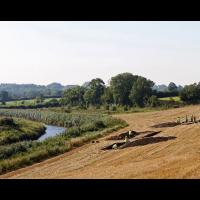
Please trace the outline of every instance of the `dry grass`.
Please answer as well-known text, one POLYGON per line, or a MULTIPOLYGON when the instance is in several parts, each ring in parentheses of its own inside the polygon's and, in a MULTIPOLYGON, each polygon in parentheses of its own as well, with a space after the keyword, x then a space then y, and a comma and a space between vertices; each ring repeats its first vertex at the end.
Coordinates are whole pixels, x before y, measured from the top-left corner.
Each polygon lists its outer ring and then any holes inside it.
POLYGON ((163 111, 150 112, 146 113, 123 114, 115 115, 116 116, 127 121, 130 125, 130 126, 121 130, 99 139, 99 143, 90 143, 75 149, 62 155, 45 161, 26 168, 15 171, 1 176, 1 178, 200 178, 200 123, 187 125, 188 126, 180 125, 173 127, 152 128, 152 126, 161 123, 172 121, 176 121, 177 117, 182 117, 186 115, 190 116, 193 114, 200 118, 200 106, 191 106, 163 111), (153 130, 151 131, 163 131, 149 139, 140 141, 134 145, 127 148, 115 150, 103 151, 102 148, 110 144, 114 144, 112 140, 107 140, 108 137, 120 134, 131 129, 138 132, 153 130), (172 139, 162 139, 160 138, 174 138, 172 139))

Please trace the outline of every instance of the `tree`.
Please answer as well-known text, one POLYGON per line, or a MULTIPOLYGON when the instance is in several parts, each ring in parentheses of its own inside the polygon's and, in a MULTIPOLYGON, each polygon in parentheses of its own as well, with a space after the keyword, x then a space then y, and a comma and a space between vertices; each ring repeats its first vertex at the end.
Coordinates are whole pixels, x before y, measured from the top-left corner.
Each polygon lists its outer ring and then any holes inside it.
POLYGON ((150 97, 149 98, 147 102, 147 105, 151 107, 155 107, 159 105, 159 101, 157 97, 154 95, 153 95, 150 97))
POLYGON ((181 90, 180 95, 181 100, 188 103, 198 103, 196 102, 200 101, 200 83, 197 85, 195 82, 194 84, 188 85, 187 85, 181 90))
POLYGON ((55 106, 59 106, 60 104, 58 100, 56 99, 51 99, 45 103, 46 106, 55 107, 55 106))
POLYGON ((116 104, 123 105, 127 105, 131 103, 129 97, 131 89, 135 81, 137 80, 138 76, 134 76, 133 74, 129 73, 121 73, 123 74, 119 74, 116 76, 111 78, 110 85, 111 90, 112 90, 114 101, 116 104))
POLYGON ((178 88, 177 87, 175 83, 171 82, 170 82, 168 86, 168 90, 171 92, 177 91, 178 88))
POLYGON ((83 106, 84 104, 84 96, 83 98, 85 91, 85 89, 84 88, 80 86, 75 86, 77 87, 70 88, 65 91, 62 99, 62 103, 65 105, 76 106, 83 106))
POLYGON ((36 98, 35 102, 36 100, 36 103, 43 103, 44 102, 44 98, 43 94, 39 94, 36 98))
POLYGON ((112 104, 114 100, 113 99, 113 94, 110 88, 111 87, 106 87, 104 91, 104 93, 101 97, 101 100, 103 104, 112 104))
POLYGON ((86 106, 90 105, 88 104, 94 105, 98 105, 102 103, 101 101, 101 97, 104 93, 105 88, 105 84, 103 80, 99 78, 95 78, 97 79, 92 79, 88 86, 86 91, 84 95, 84 99, 87 105, 86 106))
POLYGON ((139 77, 134 83, 129 96, 130 99, 133 104, 138 106, 143 107, 148 100, 149 98, 152 94, 152 88, 154 84, 154 82, 143 77, 139 77))
POLYGON ((0 99, 2 103, 8 101, 9 99, 9 95, 7 91, 1 91, 0 95, 0 99))

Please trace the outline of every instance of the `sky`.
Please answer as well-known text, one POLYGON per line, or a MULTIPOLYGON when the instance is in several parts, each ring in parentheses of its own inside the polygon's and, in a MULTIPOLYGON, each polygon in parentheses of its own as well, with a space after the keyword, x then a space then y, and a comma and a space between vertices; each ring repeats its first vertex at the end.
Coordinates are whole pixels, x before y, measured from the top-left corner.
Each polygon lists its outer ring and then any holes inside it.
POLYGON ((58 82, 65 85, 74 84, 81 84, 94 78, 102 78, 106 84, 111 77, 124 72, 129 72, 136 75, 140 75, 152 80, 157 84, 169 84, 169 82, 174 82, 178 85, 184 85, 200 81, 200 22, 191 22, 179 21, 181 22, 155 21, 112 21, 79 21, 51 21, 41 22, 27 21, 4 22, 0 21, 0 83, 33 83, 42 85, 46 85, 53 82, 58 82))

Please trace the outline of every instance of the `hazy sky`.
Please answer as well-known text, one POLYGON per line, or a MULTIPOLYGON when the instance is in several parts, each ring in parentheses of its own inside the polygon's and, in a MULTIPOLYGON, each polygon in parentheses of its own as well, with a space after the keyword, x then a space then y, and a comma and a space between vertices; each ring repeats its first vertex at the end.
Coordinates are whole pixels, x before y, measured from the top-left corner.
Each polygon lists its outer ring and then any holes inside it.
POLYGON ((200 81, 200 22, 0 22, 0 83, 28 83, 47 84, 53 82, 59 82, 63 84, 81 84, 94 78, 100 77, 107 83, 109 78, 119 73, 126 72, 144 76, 152 80, 157 84, 167 84, 171 81, 183 85, 200 81))

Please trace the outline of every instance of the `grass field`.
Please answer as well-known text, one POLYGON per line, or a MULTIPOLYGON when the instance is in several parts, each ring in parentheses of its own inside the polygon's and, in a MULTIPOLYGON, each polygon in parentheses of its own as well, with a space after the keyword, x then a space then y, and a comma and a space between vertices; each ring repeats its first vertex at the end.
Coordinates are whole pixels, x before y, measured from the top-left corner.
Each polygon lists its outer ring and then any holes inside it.
POLYGON ((176 97, 169 97, 159 98, 159 100, 168 101, 173 100, 177 102, 181 102, 180 97, 178 96, 174 96, 176 97))
POLYGON ((40 123, 33 122, 28 120, 14 118, 8 118, 0 117, 0 145, 10 144, 26 140, 31 140, 39 138, 45 131, 45 129, 44 124, 40 123))
MULTIPOLYGON (((15 106, 22 106, 22 105, 26 106, 37 105, 37 103, 35 99, 30 99, 32 100, 24 100, 10 101, 6 102, 6 106, 5 104, 4 107, 15 106)), ((61 100, 59 99, 61 98, 46 98, 45 100, 44 98, 44 103, 45 103, 53 99, 61 100)), ((2 104, 1 106, 3 106, 2 104)))

